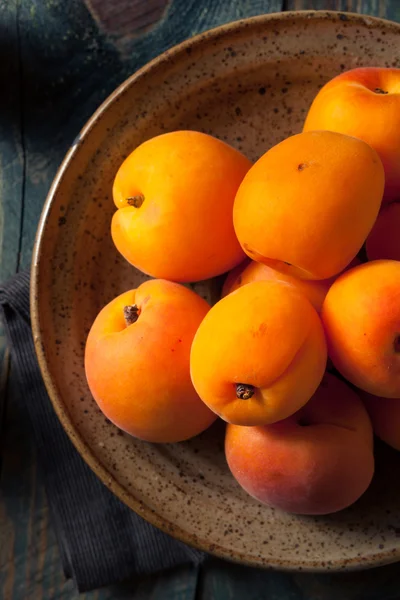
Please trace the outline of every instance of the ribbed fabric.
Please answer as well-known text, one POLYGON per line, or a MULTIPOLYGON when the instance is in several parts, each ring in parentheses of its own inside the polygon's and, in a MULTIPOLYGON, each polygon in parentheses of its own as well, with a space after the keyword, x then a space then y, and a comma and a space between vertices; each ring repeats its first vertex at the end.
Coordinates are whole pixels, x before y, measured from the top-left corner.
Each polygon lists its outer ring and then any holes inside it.
POLYGON ((18 275, 0 287, 0 313, 3 318, 14 367, 17 371, 23 405, 29 414, 37 447, 39 463, 44 473, 47 496, 61 552, 65 576, 73 579, 78 590, 83 592, 131 578, 153 573, 183 564, 200 564, 204 558, 204 554, 170 537, 148 523, 118 500, 100 481, 81 458, 64 431, 52 407, 42 380, 34 349, 30 324, 29 305, 29 274, 25 272, 18 275))

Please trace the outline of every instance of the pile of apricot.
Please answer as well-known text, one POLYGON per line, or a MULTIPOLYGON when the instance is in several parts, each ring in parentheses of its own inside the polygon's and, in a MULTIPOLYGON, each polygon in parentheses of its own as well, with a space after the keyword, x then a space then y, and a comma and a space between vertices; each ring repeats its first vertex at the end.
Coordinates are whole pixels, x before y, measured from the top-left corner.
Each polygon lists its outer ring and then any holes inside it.
POLYGON ((200 434, 218 418, 226 422, 225 452, 230 471, 243 489, 262 503, 297 514, 328 514, 352 505, 368 489, 374 473, 374 435, 400 451, 400 228, 400 93, 400 69, 366 68, 345 72, 328 82, 317 94, 307 114, 303 131, 270 148, 253 164, 240 152, 213 136, 194 131, 175 131, 149 139, 134 150, 119 168, 112 188, 116 209, 111 224, 111 235, 117 250, 135 267, 152 278, 134 290, 127 290, 102 309, 92 326, 86 342, 85 367, 90 392, 106 416, 124 432, 152 443, 178 442, 200 434), (212 307, 185 284, 226 274, 221 297, 212 307))

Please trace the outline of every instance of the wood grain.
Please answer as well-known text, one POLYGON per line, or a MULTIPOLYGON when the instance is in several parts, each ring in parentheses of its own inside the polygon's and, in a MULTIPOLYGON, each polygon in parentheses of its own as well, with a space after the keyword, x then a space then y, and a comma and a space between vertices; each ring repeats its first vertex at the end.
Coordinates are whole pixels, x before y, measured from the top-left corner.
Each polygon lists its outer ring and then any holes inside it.
POLYGON ((363 14, 367 14, 383 18, 391 19, 396 21, 400 21, 400 3, 396 0, 288 0, 287 5, 287 10, 334 10, 352 12, 363 14))
MULTIPOLYGON (((21 76, 18 37, 17 0, 0 0, 0 57, 0 79, 3 83, 0 98, 0 249, 0 281, 5 280, 16 272, 19 263, 21 228, 23 205, 23 152, 21 130, 21 108, 20 85, 21 76)), ((9 365, 9 357, 6 351, 6 343, 2 325, 0 322, 0 372, 2 376, 0 380, 0 458, 1 456, 1 431, 3 427, 3 419, 6 395, 5 389, 9 365)))
POLYGON ((58 549, 54 533, 50 523, 49 515, 42 477, 36 461, 35 448, 28 419, 22 408, 22 402, 15 374, 12 367, 8 384, 7 425, 4 442, 4 459, 1 483, 0 513, 0 597, 6 600, 24 598, 56 597, 55 593, 64 589, 65 582, 60 565, 58 549), (55 595, 46 595, 47 591, 55 595))
POLYGON ((267 572, 239 565, 234 568, 225 562, 219 561, 211 561, 201 573, 198 586, 199 598, 206 600, 221 600, 227 598, 231 600, 259 600, 263 599, 306 600, 398 600, 398 589, 399 565, 397 564, 360 572, 323 574, 267 572))
POLYGON ((170 0, 147 0, 147 3, 140 0, 115 0, 112 2, 106 2, 103 0, 84 0, 94 18, 99 24, 100 28, 107 33, 120 36, 131 35, 134 30, 136 36, 148 30, 158 22, 167 8, 170 0))
POLYGON ((17 271, 19 258, 19 247, 21 216, 23 209, 23 158, 21 93, 20 87, 21 77, 21 71, 18 35, 17 0, 0 0, 0 78, 3 83, 0 98, 0 246, 0 280, 5 279, 17 271))

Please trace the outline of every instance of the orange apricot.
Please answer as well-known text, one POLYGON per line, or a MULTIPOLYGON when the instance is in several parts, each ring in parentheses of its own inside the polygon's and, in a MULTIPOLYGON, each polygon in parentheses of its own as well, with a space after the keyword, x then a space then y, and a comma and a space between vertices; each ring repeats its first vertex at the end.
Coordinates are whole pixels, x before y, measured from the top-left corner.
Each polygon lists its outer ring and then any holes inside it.
POLYGON ((273 422, 287 417, 306 403, 320 383, 326 364, 326 345, 322 325, 317 313, 308 300, 293 285, 277 280, 269 280, 250 283, 231 293, 213 306, 200 325, 192 344, 190 364, 192 381, 197 392, 204 402, 225 421, 242 425, 258 425, 273 422))
POLYGON ((233 212, 235 230, 245 252, 253 259, 303 279, 326 279, 334 276, 344 269, 360 250, 377 217, 381 203, 384 186, 384 174, 382 164, 376 151, 361 140, 338 133, 319 131, 302 133, 288 138, 267 151, 252 167, 244 178, 236 195, 233 212))
POLYGON ((381 209, 373 228, 366 241, 366 251, 369 260, 386 259, 400 260, 400 203, 391 203, 386 205, 381 209))
POLYGON ((400 139, 398 133, 400 129, 400 68, 364 67, 349 70, 340 74, 328 82, 317 94, 307 114, 303 130, 306 131, 323 129, 342 133, 362 139, 377 151, 382 161, 385 172, 385 185, 384 200, 389 201, 400 198, 400 139))
POLYGON ((88 385, 95 400, 103 412, 115 425, 135 437, 152 442, 175 442, 193 437, 208 427, 217 418, 199 398, 191 383, 189 366, 190 348, 196 330, 209 309, 208 303, 192 291, 176 283, 160 280, 151 280, 142 284, 136 289, 125 292, 106 305, 99 313, 92 326, 87 339, 85 351, 85 368, 88 385))
POLYGON ((365 408, 357 395, 343 382, 332 375, 326 374, 319 388, 309 402, 295 414, 275 424, 256 427, 243 427, 231 424, 227 426, 225 444, 226 459, 233 476, 247 493, 261 502, 276 508, 292 513, 312 515, 327 514, 339 511, 354 503, 368 488, 374 472, 373 437, 371 423, 365 408))
POLYGON ((118 210, 114 214, 111 227, 112 238, 118 251, 132 264, 142 271, 154 277, 183 282, 203 280, 225 272, 241 262, 244 257, 233 228, 232 209, 236 192, 251 163, 243 154, 217 138, 195 131, 176 131, 155 137, 143 143, 130 154, 118 170, 113 187, 113 198, 118 210))
POLYGON ((347 271, 336 280, 329 290, 324 302, 321 315, 327 339, 329 356, 337 370, 348 380, 361 389, 374 395, 386 397, 400 397, 400 262, 387 260, 368 262, 347 271))
POLYGON ((274 280, 283 281, 295 286, 300 292, 304 294, 318 312, 321 310, 323 301, 330 286, 330 282, 326 280, 303 280, 295 277, 287 273, 284 273, 267 265, 253 261, 248 264, 238 266, 230 272, 225 280, 222 292, 222 297, 249 283, 257 281, 274 280))

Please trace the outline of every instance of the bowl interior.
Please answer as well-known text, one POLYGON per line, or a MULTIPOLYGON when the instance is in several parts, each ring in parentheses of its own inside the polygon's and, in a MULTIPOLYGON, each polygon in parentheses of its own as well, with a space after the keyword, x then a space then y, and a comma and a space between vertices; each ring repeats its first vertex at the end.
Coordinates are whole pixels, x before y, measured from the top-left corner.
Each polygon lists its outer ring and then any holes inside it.
MULTIPOLYGON (((167 53, 124 84, 95 115, 69 153, 55 181, 41 218, 33 264, 32 304, 34 332, 42 371, 56 410, 72 440, 95 471, 118 496, 147 519, 177 537, 218 555, 252 564, 298 569, 351 568, 390 562, 400 558, 400 483, 393 473, 400 470, 400 457, 385 447, 378 447, 377 474, 369 491, 351 508, 333 516, 313 518, 291 516, 258 504, 240 489, 228 471, 223 452, 224 425, 220 422, 192 441, 170 445, 157 445, 140 442, 119 431, 100 412, 90 394, 85 379, 83 361, 85 339, 98 310, 114 296, 142 282, 146 277, 127 264, 117 253, 110 238, 110 221, 113 210, 111 187, 118 166, 135 146, 158 133, 184 128, 200 130, 220 137, 255 159, 275 143, 300 130, 312 97, 326 80, 345 69, 366 65, 398 66, 399 25, 364 17, 323 13, 289 13, 252 19, 204 34, 167 53)), ((217 283, 206 282, 193 286, 208 299, 215 300, 217 283)))

